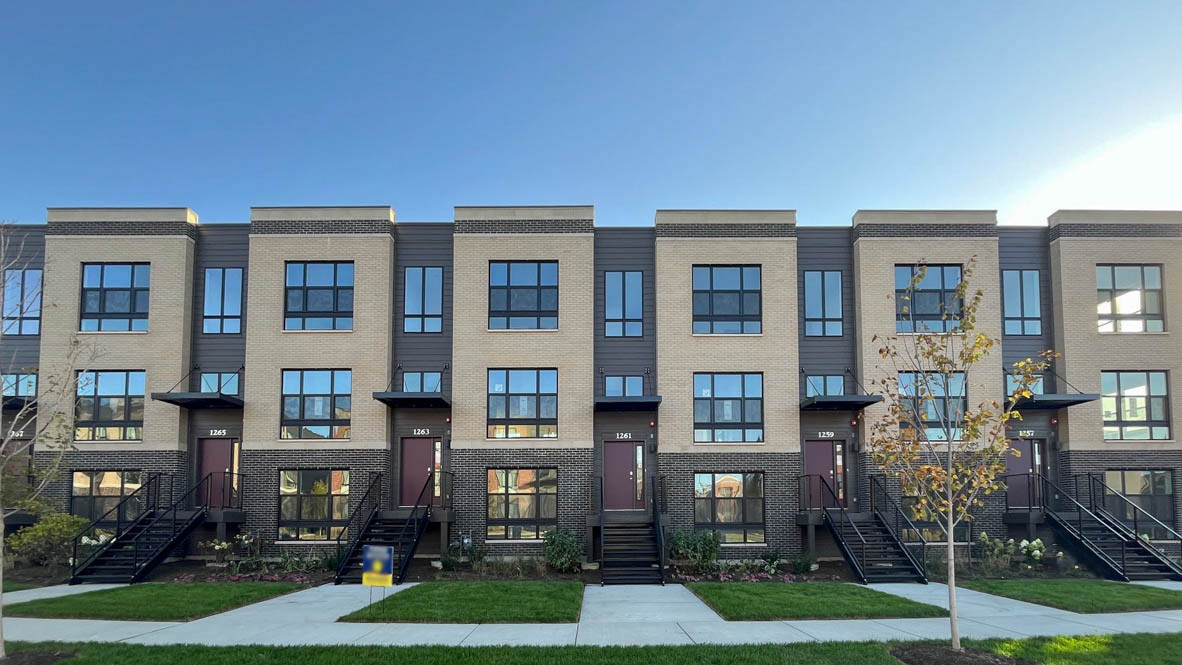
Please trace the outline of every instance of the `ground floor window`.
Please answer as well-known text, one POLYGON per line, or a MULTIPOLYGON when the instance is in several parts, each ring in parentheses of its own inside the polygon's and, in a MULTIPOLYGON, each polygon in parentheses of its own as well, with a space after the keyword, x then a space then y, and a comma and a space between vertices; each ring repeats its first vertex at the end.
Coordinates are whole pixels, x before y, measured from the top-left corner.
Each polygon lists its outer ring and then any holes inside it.
MULTIPOLYGON (((1175 522, 1174 500, 1172 484, 1172 472, 1167 470, 1110 470, 1105 473, 1105 484, 1110 488, 1127 496, 1130 501, 1165 524, 1172 527, 1175 522)), ((1106 498, 1106 506, 1109 512, 1132 525, 1134 509, 1115 495, 1111 495, 1106 498)), ((1137 528, 1152 538, 1165 538, 1169 535, 1161 527, 1145 524, 1146 520, 1138 520, 1137 528)))
POLYGON ((695 529, 700 530, 714 530, 723 544, 765 543, 763 472, 730 473, 695 473, 695 529))
POLYGON ((349 519, 349 498, 350 472, 346 470, 284 470, 279 472, 279 540, 290 541, 315 541, 336 540, 349 519))
POLYGON ((108 522, 133 519, 139 516, 139 505, 126 505, 116 514, 113 510, 125 497, 133 493, 141 486, 143 479, 143 472, 138 470, 109 470, 107 471, 73 471, 72 476, 72 485, 70 507, 71 514, 93 521, 101 518, 108 522))
POLYGON ((544 532, 557 526, 557 469, 487 469, 487 517, 486 540, 531 540, 541 538, 544 532))

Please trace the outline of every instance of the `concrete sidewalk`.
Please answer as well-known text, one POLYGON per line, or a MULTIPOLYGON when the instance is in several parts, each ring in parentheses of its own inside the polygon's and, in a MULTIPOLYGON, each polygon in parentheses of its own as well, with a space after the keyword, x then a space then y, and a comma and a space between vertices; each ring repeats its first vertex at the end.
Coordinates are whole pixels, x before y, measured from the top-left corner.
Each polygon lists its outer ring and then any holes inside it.
MULTIPOLYGON (((412 645, 485 646, 741 644, 841 641, 946 639, 948 619, 932 618, 859 620, 725 621, 683 586, 673 584, 665 586, 587 586, 578 624, 392 624, 338 623, 336 619, 369 604, 370 589, 354 585, 316 587, 186 623, 13 618, 3 620, 7 639, 30 641, 91 641, 145 644, 262 645, 412 645)), ((1182 610, 1084 615, 960 589, 959 596, 962 635, 971 638, 1011 638, 1032 636, 1106 634, 1125 632, 1182 632, 1182 610)), ((873 589, 946 608, 947 587, 935 583, 927 585, 903 584, 870 585, 873 589)), ((67 587, 74 593, 89 591, 95 587, 67 587)), ((414 585, 407 584, 388 591, 393 594, 414 585)))

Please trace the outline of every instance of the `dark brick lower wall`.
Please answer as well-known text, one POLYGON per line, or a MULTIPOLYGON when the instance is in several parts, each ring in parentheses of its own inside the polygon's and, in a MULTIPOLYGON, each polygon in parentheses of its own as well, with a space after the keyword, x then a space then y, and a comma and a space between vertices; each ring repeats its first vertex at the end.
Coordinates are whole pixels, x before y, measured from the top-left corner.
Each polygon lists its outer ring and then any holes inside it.
MULTIPOLYGON (((1182 451, 1148 450, 1120 450, 1074 451, 1067 450, 1059 452, 1059 483, 1065 491, 1074 492, 1074 475, 1086 473, 1101 473, 1108 470, 1165 470, 1172 471, 1172 480, 1174 512, 1174 523, 1170 525, 1176 530, 1182 530, 1182 451)), ((1081 489, 1086 486, 1081 483, 1081 489)))
MULTIPOLYGON (((190 488, 191 478, 187 453, 183 451, 67 451, 62 459, 59 473, 47 486, 42 496, 63 512, 69 510, 73 471, 103 471, 122 470, 174 474, 176 496, 190 488)), ((43 468, 51 466, 57 458, 58 453, 48 452, 34 453, 34 463, 43 468)))

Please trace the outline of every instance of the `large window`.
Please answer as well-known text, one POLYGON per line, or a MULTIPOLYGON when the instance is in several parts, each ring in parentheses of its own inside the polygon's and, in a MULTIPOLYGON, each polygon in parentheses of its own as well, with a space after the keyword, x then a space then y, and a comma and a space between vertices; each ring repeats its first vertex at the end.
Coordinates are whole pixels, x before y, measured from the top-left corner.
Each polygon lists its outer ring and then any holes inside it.
POLYGON ((641 271, 607 271, 605 275, 605 337, 638 337, 643 335, 643 280, 641 271))
POLYGON ((952 332, 958 329, 962 305, 961 299, 957 295, 957 289, 962 277, 962 268, 958 265, 895 265, 896 331, 900 333, 952 332), (913 286, 913 280, 921 273, 923 277, 913 286))
MULTIPOLYGON (((1105 473, 1105 484, 1111 489, 1126 495, 1130 501, 1168 526, 1173 526, 1175 517, 1172 472, 1168 470, 1110 470, 1105 473)), ((1132 525, 1135 510, 1113 494, 1106 498, 1106 506, 1110 513, 1132 525)), ((1142 518, 1138 520, 1138 526, 1142 531, 1142 535, 1148 535, 1152 538, 1169 538, 1167 531, 1142 518)))
POLYGON ((404 290, 404 333, 438 333, 442 331, 443 267, 409 267, 405 269, 404 290))
POLYGON ((693 322, 692 332, 696 334, 758 334, 762 332, 761 315, 761 267, 756 265, 742 266, 698 266, 692 268, 693 300, 692 304, 693 322))
POLYGON ((79 373, 77 384, 77 400, 75 418, 75 441, 135 441, 142 440, 145 386, 145 371, 100 370, 79 373))
POLYGON ((2 393, 3 397, 11 397, 32 398, 36 397, 37 391, 37 375, 32 373, 15 373, 11 374, 0 374, 0 386, 2 386, 2 393))
MULTIPOLYGON (((1045 378, 1043 374, 1034 374, 1030 383, 1026 388, 1034 395, 1042 395, 1045 391, 1045 378)), ((1020 376, 1012 374, 1006 374, 1006 394, 1007 398, 1013 396, 1020 384, 1020 376)))
POLYGON ((1098 328, 1100 332, 1164 332, 1164 304, 1162 286, 1162 267, 1158 265, 1096 265, 1098 328))
POLYGON ((762 373, 743 374, 733 373, 695 373, 693 377, 694 385, 694 441, 724 443, 763 442, 763 431, 762 373))
POLYGON ((278 539, 284 541, 322 541, 336 539, 348 522, 350 474, 349 470, 280 470, 279 475, 279 504, 278 539))
POLYGON ((1037 270, 1003 270, 1002 274, 1004 315, 1004 335, 1042 335, 1041 317, 1040 272, 1037 270))
POLYGON ((6 269, 4 273, 4 281, 2 294, 3 300, 2 310, 3 314, 2 329, 4 335, 38 335, 40 330, 42 269, 6 269))
POLYGON ((349 330, 353 329, 354 267, 353 262, 287 262, 286 267, 286 288, 284 330, 349 330))
POLYGON ((139 506, 133 501, 120 510, 118 515, 113 512, 108 515, 125 497, 131 494, 141 486, 143 478, 142 472, 138 470, 108 470, 104 471, 73 471, 70 506, 70 513, 91 521, 103 518, 104 522, 109 521, 136 519, 139 515, 139 506))
POLYGON ((435 372, 403 371, 403 392, 416 393, 441 393, 442 372, 435 372))
POLYGON ((842 307, 842 271, 804 271, 805 297, 805 336, 842 336, 843 332, 842 307))
POLYGON ((947 440, 950 433, 954 440, 960 440, 964 425, 963 420, 967 405, 965 378, 963 372, 933 373, 901 372, 898 377, 899 389, 905 411, 905 417, 916 416, 920 422, 909 425, 924 428, 924 440, 933 441, 947 440))
POLYGON ((806 376, 806 382, 805 391, 806 397, 825 396, 839 396, 845 394, 844 385, 844 375, 810 375, 806 376))
POLYGON ((242 300, 243 286, 242 282, 243 268, 205 268, 204 277, 203 334, 241 334, 242 300))
POLYGON ((80 327, 80 331, 148 331, 150 282, 150 265, 146 263, 84 263, 80 327))
POLYGON ((716 532, 723 544, 765 543, 763 472, 749 473, 695 473, 695 528, 699 530, 711 530, 716 532))
POLYGON ((539 540, 546 531, 557 527, 557 469, 487 469, 487 515, 486 540, 539 540))
POLYGON ((281 439, 350 439, 351 399, 351 369, 317 369, 313 370, 282 370, 282 398, 281 439))
POLYGON ((1106 371, 1101 373, 1101 402, 1103 418, 1103 437, 1108 440, 1170 440, 1169 395, 1167 373, 1163 371, 1106 371))
POLYGON ((202 372, 200 376, 200 392, 207 393, 220 393, 228 395, 239 395, 239 374, 236 372, 202 372))
POLYGON ((639 375, 608 375, 604 377, 604 395, 610 397, 624 397, 641 396, 644 394, 643 385, 643 377, 639 375))
POLYGON ((556 329, 558 325, 558 262, 489 262, 489 329, 556 329))
POLYGON ((488 407, 487 438, 557 438, 557 414, 558 406, 557 369, 489 369, 488 374, 488 407))

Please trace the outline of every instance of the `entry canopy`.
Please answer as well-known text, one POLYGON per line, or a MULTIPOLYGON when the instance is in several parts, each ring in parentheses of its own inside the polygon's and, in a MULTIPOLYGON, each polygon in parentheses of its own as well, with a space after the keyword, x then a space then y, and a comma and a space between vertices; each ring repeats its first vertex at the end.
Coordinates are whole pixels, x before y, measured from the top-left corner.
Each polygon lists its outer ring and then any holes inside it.
POLYGON ((220 392, 155 392, 150 394, 152 399, 176 405, 183 408, 194 409, 243 409, 243 401, 240 396, 227 394, 220 392))
POLYGON ((852 395, 844 394, 842 395, 819 395, 805 398, 801 403, 800 410, 805 411, 858 411, 883 400, 882 396, 875 395, 862 395, 858 394, 852 395))
POLYGON ((660 395, 641 395, 639 396, 595 396, 594 401, 594 410, 598 412, 628 412, 657 410, 662 400, 660 395))
POLYGON ((373 398, 395 408, 412 408, 429 409, 450 408, 450 402, 442 393, 434 392, 394 392, 384 391, 373 393, 373 398))
POLYGON ((1079 393, 1053 393, 1051 394, 1036 394, 1028 398, 1020 398, 1016 404, 1019 410, 1055 410, 1099 400, 1099 394, 1079 393))

